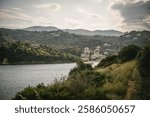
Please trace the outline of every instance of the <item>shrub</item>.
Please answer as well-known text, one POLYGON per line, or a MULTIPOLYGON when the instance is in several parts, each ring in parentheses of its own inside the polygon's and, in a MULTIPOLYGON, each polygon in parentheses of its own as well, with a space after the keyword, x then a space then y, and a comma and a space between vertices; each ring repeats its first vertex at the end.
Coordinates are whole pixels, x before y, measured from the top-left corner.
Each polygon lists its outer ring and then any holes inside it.
POLYGON ((70 70, 69 75, 70 76, 74 74, 76 74, 82 71, 87 70, 91 70, 89 71, 93 70, 93 69, 92 65, 83 63, 83 61, 77 61, 76 65, 77 63, 77 66, 76 67, 70 70))
POLYGON ((119 53, 117 59, 118 64, 119 63, 128 61, 133 59, 136 58, 137 55, 140 50, 141 52, 141 48, 135 45, 131 45, 124 47, 119 53))
POLYGON ((104 59, 102 59, 102 61, 96 66, 99 67, 106 67, 114 63, 117 57, 117 55, 111 55, 113 56, 109 56, 104 59))
POLYGON ((88 64, 86 64, 82 61, 77 61, 77 63, 76 63, 78 68, 80 69, 78 70, 93 70, 92 65, 88 64))
POLYGON ((142 79, 141 83, 142 81, 141 86, 141 98, 144 99, 150 99, 150 46, 146 46, 148 47, 145 47, 143 51, 141 53, 138 58, 138 66, 140 73, 142 77, 142 79))
POLYGON ((140 70, 143 76, 145 75, 148 76, 150 75, 150 47, 146 46, 148 47, 145 47, 143 51, 142 51, 140 56, 139 54, 140 57, 138 59, 139 63, 139 67, 142 68, 140 70))
POLYGON ((109 81, 111 77, 101 73, 88 70, 85 70, 71 76, 71 78, 70 78, 65 81, 58 81, 52 84, 50 84, 46 86, 42 83, 38 85, 35 87, 28 87, 26 88, 22 91, 17 93, 14 99, 40 99, 49 100, 70 99, 104 99, 106 98, 101 98, 106 96, 100 94, 98 94, 96 93, 101 91, 97 90, 97 88, 101 87, 104 83, 109 82, 109 81), (101 97, 98 96, 103 96, 101 97))
POLYGON ((19 99, 17 100, 22 99, 35 100, 40 99, 38 92, 36 91, 34 87, 30 87, 30 86, 26 88, 22 91, 17 93, 14 99, 19 99))

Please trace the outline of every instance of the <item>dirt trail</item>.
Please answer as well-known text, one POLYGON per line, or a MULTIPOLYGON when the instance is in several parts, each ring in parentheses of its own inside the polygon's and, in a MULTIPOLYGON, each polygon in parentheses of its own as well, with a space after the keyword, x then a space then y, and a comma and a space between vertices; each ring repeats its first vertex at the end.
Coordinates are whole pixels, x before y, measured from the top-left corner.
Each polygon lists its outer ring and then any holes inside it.
POLYGON ((134 92, 134 82, 130 80, 128 82, 128 86, 127 93, 124 98, 126 100, 130 100, 131 99, 134 92))

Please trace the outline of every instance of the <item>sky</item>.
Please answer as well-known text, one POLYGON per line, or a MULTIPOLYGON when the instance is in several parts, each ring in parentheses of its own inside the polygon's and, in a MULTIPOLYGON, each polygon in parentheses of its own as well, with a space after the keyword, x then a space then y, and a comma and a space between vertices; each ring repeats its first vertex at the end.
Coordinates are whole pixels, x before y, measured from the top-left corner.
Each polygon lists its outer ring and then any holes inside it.
POLYGON ((0 28, 8 28, 17 29, 24 28, 32 26, 54 26, 61 29, 77 29, 98 30, 118 30, 124 32, 134 30, 150 30, 150 28, 146 25, 150 25, 150 0, 0 0, 0 28))

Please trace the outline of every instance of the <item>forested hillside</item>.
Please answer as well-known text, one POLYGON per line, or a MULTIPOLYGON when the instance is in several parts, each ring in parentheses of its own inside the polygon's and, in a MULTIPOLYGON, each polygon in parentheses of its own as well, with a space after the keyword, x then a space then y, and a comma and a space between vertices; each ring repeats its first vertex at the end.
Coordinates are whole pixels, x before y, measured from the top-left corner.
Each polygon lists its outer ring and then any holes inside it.
MULTIPOLYGON (((6 43, 13 43, 13 44, 17 41, 24 43, 29 43, 37 45, 41 45, 40 48, 47 47, 46 52, 48 48, 50 48, 54 51, 55 50, 59 51, 60 53, 64 52, 65 53, 70 53, 66 55, 70 55, 68 56, 72 55, 80 57, 82 50, 86 47, 90 48, 90 50, 94 50, 97 46, 100 46, 103 51, 104 52, 108 52, 108 56, 112 54, 110 53, 117 52, 125 46, 133 44, 142 47, 149 44, 150 42, 150 31, 133 31, 125 33, 119 37, 111 36, 94 35, 92 36, 79 35, 71 34, 67 32, 63 32, 62 30, 52 31, 29 31, 13 29, 5 29, 1 28, 0 31, 0 44, 6 43)), ((55 56, 53 53, 51 57, 47 57, 48 59, 40 57, 40 59, 44 59, 45 63, 50 63, 53 61, 64 61, 63 58, 63 54, 61 54, 57 55, 57 51, 55 56), (60 60, 60 56, 62 56, 62 60, 60 60), (50 62, 45 62, 48 61, 50 62)), ((41 51, 40 51, 34 47, 35 48, 30 50, 31 55, 37 55, 33 53, 39 53, 38 56, 41 56, 41 51), (36 50, 39 52, 34 52, 36 50)), ((13 48, 11 53, 15 52, 17 48, 10 47, 14 45, 7 44, 9 45, 6 46, 8 52, 12 48, 13 48)), ((22 55, 21 53, 19 57, 24 56, 23 53, 29 53, 29 50, 26 52, 27 51, 22 51, 24 49, 21 49, 22 55)), ((8 56, 4 58, 14 59, 15 62, 15 57, 13 58, 7 55, 8 56)), ((31 57, 28 57, 27 61, 29 61, 31 57)), ((1 63, 3 61, 4 57, 1 59, 1 63)), ((44 56, 51 56, 46 54, 45 54, 44 56)), ((29 47, 23 46, 27 48, 29 47)), ((39 61, 39 57, 38 60, 35 61, 39 61)), ((21 60, 25 60, 26 62, 26 59, 21 60)))
POLYGON ((78 57, 61 51, 59 50, 53 49, 49 47, 43 46, 38 44, 26 42, 15 41, 11 42, 6 42, 5 40, 5 43, 1 44, 0 47, 0 64, 24 64, 41 63, 62 63, 71 62, 75 62, 78 57))
POLYGON ((67 32, 63 32, 62 30, 52 31, 29 31, 14 29, 5 29, 1 28, 0 31, 0 43, 1 43, 5 40, 14 41, 12 40, 27 41, 34 42, 51 47, 59 49, 80 49, 80 50, 84 48, 84 47, 95 48, 96 46, 100 46, 105 49, 111 49, 122 48, 125 46, 133 44, 143 47, 144 46, 148 43, 150 43, 150 31, 133 31, 125 33, 119 37, 111 36, 93 35, 89 36, 85 35, 81 35, 71 34, 67 32), (109 48, 108 45, 106 48, 105 43, 109 44, 109 48))
POLYGON ((143 47, 150 44, 150 31, 130 31, 132 32, 127 32, 123 34, 125 35, 120 36, 118 40, 118 42, 122 44, 122 46, 133 45, 131 44, 137 45, 141 47, 143 47))
POLYGON ((100 38, 93 38, 93 36, 83 36, 67 33, 69 32, 64 32, 60 30, 58 31, 53 31, 49 32, 45 31, 40 32, 36 31, 32 31, 16 30, 4 29, 0 29, 0 34, 1 40, 7 39, 10 38, 21 41, 28 40, 26 41, 31 41, 51 47, 57 48, 60 49, 68 48, 72 47, 76 47, 83 48, 87 46, 88 47, 96 47, 94 46, 102 45, 100 38))
MULTIPOLYGON (((114 30, 96 30, 92 31, 83 29, 62 29, 62 30, 62 31, 72 33, 70 34, 85 35, 96 35, 111 36, 119 36, 123 34, 122 32, 114 30)), ((33 26, 25 28, 24 28, 21 30, 34 31, 54 31, 61 30, 61 29, 58 29, 57 27, 49 26, 48 27, 42 26, 33 26)))

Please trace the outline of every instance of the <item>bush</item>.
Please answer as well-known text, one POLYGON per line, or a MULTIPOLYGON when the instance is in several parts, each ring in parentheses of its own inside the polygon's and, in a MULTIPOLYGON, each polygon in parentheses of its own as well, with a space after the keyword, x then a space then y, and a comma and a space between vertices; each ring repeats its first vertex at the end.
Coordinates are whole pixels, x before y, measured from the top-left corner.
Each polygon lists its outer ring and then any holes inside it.
POLYGON ((148 47, 145 47, 144 49, 139 56, 140 56, 138 59, 139 63, 139 67, 142 68, 140 70, 143 76, 146 76, 144 75, 149 76, 150 76, 150 47, 146 46, 148 47))
POLYGON ((150 46, 145 47, 144 49, 140 54, 138 58, 138 66, 140 73, 142 77, 142 79, 141 83, 142 81, 141 86, 141 98, 144 99, 150 99, 150 46))
POLYGON ((117 59, 118 64, 119 63, 128 61, 136 58, 137 55, 140 50, 141 52, 141 48, 135 45, 131 45, 124 47, 119 53, 117 59))
POLYGON ((115 63, 115 61, 117 57, 117 55, 111 55, 113 56, 109 56, 104 59, 102 59, 102 61, 96 66, 99 67, 106 67, 114 63, 115 63))
POLYGON ((28 87, 26 88, 22 91, 17 93, 14 99, 19 99, 17 100, 24 99, 29 99, 27 100, 36 99, 50 100, 69 99, 105 99, 104 96, 105 98, 104 94, 97 94, 99 91, 100 93, 99 88, 103 86, 104 83, 109 82, 109 81, 111 78, 110 76, 106 76, 106 75, 99 72, 89 71, 90 70, 87 70, 80 72, 73 75, 68 80, 59 82, 55 82, 54 84, 50 84, 46 86, 44 84, 40 84, 35 87, 28 87), (98 97, 101 96, 103 97, 98 97))
POLYGON ((93 70, 93 68, 91 64, 86 64, 82 62, 84 61, 77 61, 76 64, 77 66, 70 70, 69 75, 70 76, 74 74, 76 74, 82 71, 87 70, 91 70, 89 71, 93 70))
POLYGON ((30 86, 26 88, 22 91, 17 93, 14 99, 18 99, 19 100, 23 99, 34 100, 38 100, 39 99, 39 95, 37 91, 36 91, 34 87, 30 87, 30 86))

